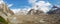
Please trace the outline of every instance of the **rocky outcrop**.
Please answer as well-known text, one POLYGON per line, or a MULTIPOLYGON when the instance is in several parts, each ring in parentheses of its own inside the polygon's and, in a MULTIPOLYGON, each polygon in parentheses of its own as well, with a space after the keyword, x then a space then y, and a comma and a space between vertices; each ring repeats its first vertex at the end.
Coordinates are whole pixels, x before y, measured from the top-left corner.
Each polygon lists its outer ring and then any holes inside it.
POLYGON ((12 16, 14 14, 7 6, 6 4, 0 4, 1 8, 0 6, 1 11, 0 12, 2 12, 7 15, 7 13, 10 13, 12 16))
POLYGON ((10 16, 14 15, 13 11, 9 9, 5 3, 0 3, 0 16, 2 16, 6 21, 8 17, 9 16, 10 16))
POLYGON ((46 13, 51 14, 60 14, 60 7, 54 6, 53 6, 51 10, 48 12, 46 13))
POLYGON ((34 9, 31 9, 28 13, 28 15, 34 15, 34 9))
POLYGON ((36 10, 32 9, 27 13, 30 15, 39 15, 45 13, 41 10, 36 10))

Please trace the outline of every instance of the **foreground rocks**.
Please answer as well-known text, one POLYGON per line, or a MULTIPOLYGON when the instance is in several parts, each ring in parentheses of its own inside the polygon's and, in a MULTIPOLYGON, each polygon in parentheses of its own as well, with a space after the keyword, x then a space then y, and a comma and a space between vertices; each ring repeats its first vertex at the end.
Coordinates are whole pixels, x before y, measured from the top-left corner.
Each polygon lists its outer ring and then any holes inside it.
POLYGON ((36 15, 21 15, 13 17, 16 18, 15 21, 11 20, 12 21, 11 24, 60 24, 60 15, 55 15, 57 14, 52 15, 48 15, 44 14, 46 15, 38 15, 40 16, 36 15))

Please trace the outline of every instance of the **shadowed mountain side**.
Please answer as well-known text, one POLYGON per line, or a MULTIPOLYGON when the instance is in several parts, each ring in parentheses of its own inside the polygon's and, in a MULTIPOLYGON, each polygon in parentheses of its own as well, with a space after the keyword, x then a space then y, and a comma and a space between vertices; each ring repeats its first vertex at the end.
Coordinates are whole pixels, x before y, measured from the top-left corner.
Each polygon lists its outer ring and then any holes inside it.
POLYGON ((53 6, 51 10, 48 12, 46 13, 49 14, 60 14, 60 7, 54 6, 53 6))

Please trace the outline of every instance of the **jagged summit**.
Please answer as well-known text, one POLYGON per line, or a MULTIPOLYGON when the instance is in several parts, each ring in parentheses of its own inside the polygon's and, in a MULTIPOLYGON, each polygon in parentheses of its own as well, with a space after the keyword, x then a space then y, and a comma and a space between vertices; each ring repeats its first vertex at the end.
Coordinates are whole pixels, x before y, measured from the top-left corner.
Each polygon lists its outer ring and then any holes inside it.
POLYGON ((28 13, 28 15, 38 15, 44 13, 42 10, 37 10, 31 9, 28 13))
POLYGON ((58 7, 54 5, 50 11, 46 13, 51 14, 60 14, 60 7, 58 7))

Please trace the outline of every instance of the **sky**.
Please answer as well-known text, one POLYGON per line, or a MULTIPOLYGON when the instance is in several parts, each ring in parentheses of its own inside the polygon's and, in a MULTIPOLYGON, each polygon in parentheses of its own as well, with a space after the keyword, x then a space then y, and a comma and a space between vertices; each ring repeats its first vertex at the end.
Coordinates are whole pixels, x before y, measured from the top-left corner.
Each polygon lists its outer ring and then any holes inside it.
POLYGON ((60 5, 60 0, 3 0, 11 10, 13 10, 14 13, 21 11, 23 10, 24 11, 22 12, 26 12, 30 10, 31 8, 37 10, 39 9, 45 12, 49 11, 52 5, 60 5), (39 5, 38 6, 38 7, 35 6, 39 5), (21 9, 22 9, 22 10, 21 10, 21 9))
MULTIPOLYGON (((30 0, 3 0, 8 4, 14 5, 10 7, 12 9, 17 8, 21 8, 21 9, 28 6, 31 7, 31 5, 28 1, 30 0)), ((49 2, 54 5, 54 4, 59 5, 60 5, 60 0, 43 0, 44 1, 49 2)), ((37 0, 37 1, 41 1, 41 0, 37 0)))
POLYGON ((12 9, 17 8, 23 8, 27 6, 31 7, 29 6, 31 6, 28 2, 28 0, 3 0, 8 4, 12 4, 14 5, 10 8, 14 8, 12 9))

